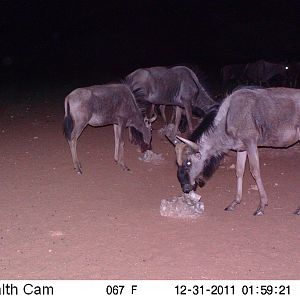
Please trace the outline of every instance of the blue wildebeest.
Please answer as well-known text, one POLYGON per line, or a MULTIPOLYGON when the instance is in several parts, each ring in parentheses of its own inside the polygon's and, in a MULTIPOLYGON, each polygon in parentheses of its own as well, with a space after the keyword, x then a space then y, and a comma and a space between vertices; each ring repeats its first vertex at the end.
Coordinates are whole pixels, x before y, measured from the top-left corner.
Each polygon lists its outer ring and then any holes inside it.
POLYGON ((182 109, 184 109, 186 116, 190 133, 193 129, 192 120, 192 108, 194 107, 203 110, 205 113, 209 107, 215 103, 202 86, 194 72, 186 66, 176 66, 174 67, 155 67, 138 69, 127 76, 126 81, 130 84, 132 91, 138 91, 143 95, 144 101, 156 105, 162 105, 161 110, 163 119, 166 123, 166 118, 164 112, 164 105, 176 106, 175 120, 174 137, 178 129, 181 119, 182 109))
POLYGON ((300 86, 300 63, 298 62, 290 62, 288 66, 288 75, 289 87, 295 88, 299 88, 300 86))
MULTIPOLYGON (((260 203, 254 215, 262 215, 268 200, 261 177, 258 150, 258 146, 269 147, 287 147, 299 141, 300 135, 300 90, 284 88, 250 89, 245 88, 236 91, 225 99, 218 110, 212 110, 193 133, 190 139, 178 138, 184 143, 179 143, 175 146, 178 168, 178 176, 183 192, 187 193, 196 188, 196 185, 203 186, 205 182, 215 171, 224 155, 230 150, 237 151, 236 173, 237 179, 237 191, 235 199, 225 210, 232 211, 241 202, 242 194, 242 186, 245 163, 248 156, 251 173, 256 182, 260 196, 260 203)), ((300 215, 300 208, 295 212, 300 215)))
POLYGON ((259 60, 253 63, 248 63, 245 68, 243 75, 243 82, 249 84, 257 84, 261 86, 270 86, 271 80, 277 77, 281 78, 282 85, 285 85, 287 80, 287 72, 288 66, 285 64, 274 63, 268 62, 264 60, 259 60))
POLYGON ((230 65, 226 65, 222 68, 221 72, 222 82, 222 91, 226 93, 233 90, 236 86, 243 84, 243 75, 245 71, 246 64, 232 64, 230 65))
MULTIPOLYGON (((83 130, 87 125, 96 126, 113 125, 114 130, 115 144, 114 160, 118 164, 125 170, 129 170, 124 162, 124 136, 125 128, 128 127, 135 132, 134 137, 144 139, 140 142, 150 146, 151 140, 151 124, 154 120, 155 116, 151 119, 144 118, 138 106, 134 95, 126 84, 107 84, 75 89, 65 99, 64 133, 69 143, 75 170, 80 174, 82 174, 81 165, 78 159, 76 150, 77 140, 83 130)), ((134 143, 139 143, 136 139, 134 143)))

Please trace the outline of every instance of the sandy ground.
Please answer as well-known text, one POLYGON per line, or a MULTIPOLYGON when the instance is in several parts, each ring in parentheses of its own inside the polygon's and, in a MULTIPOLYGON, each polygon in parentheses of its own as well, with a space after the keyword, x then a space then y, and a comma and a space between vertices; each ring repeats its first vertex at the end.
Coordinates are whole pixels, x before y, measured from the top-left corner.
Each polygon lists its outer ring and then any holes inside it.
POLYGON ((235 152, 231 153, 210 181, 200 192, 205 205, 204 215, 193 221, 161 217, 159 210, 161 200, 182 194, 177 180, 174 150, 172 145, 158 136, 159 122, 155 123, 153 146, 155 151, 163 154, 165 160, 159 165, 141 162, 136 147, 126 142, 125 147, 125 160, 131 171, 126 173, 113 162, 113 126, 101 128, 86 128, 79 140, 78 152, 83 166, 83 176, 78 176, 73 169, 69 148, 62 133, 63 107, 64 93, 45 92, 34 97, 23 96, 2 109, 0 118, 0 180, 1 184, 0 203, 0 279, 300 279, 300 217, 292 214, 299 205, 300 151, 299 145, 284 150, 260 149, 262 174, 269 199, 269 205, 264 216, 260 217, 253 216, 259 200, 255 184, 247 167, 244 183, 244 197, 241 205, 235 212, 227 212, 223 210, 235 196, 235 170, 229 167, 235 163, 235 152))

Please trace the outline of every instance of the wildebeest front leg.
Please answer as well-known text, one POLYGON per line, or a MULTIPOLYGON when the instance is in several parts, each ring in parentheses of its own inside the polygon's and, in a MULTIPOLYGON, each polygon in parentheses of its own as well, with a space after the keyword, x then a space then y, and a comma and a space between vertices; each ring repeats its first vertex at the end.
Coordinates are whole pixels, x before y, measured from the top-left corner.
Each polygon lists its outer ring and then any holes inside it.
POLYGON ((235 200, 227 207, 224 209, 227 211, 233 211, 238 204, 240 204, 242 197, 242 189, 243 179, 245 167, 246 160, 247 156, 247 152, 245 151, 241 152, 237 152, 236 170, 237 184, 237 191, 235 200))
POLYGON ((176 106, 175 119, 175 125, 173 135, 171 138, 175 138, 176 135, 178 131, 179 126, 181 119, 182 112, 182 108, 178 106, 176 106))
POLYGON ((115 149, 114 158, 115 162, 123 168, 123 170, 129 170, 129 168, 125 165, 124 160, 124 135, 125 127, 121 125, 115 124, 114 123, 114 127, 115 145, 115 149))
MULTIPOLYGON (((159 109, 162 117, 165 124, 167 124, 167 118, 166 120, 165 110, 166 106, 164 105, 159 105, 159 109)), ((152 118, 153 113, 151 116, 152 118)))
POLYGON ((186 105, 185 108, 186 116, 188 124, 189 129, 189 133, 192 133, 193 129, 192 118, 192 107, 190 105, 186 105))
POLYGON ((170 123, 174 123, 176 112, 176 106, 172 106, 172 112, 170 120, 170 123))
POLYGON ((263 215, 264 213, 264 207, 268 205, 268 201, 267 197, 262 181, 260 173, 260 169, 258 151, 257 146, 253 144, 251 144, 248 149, 248 153, 250 168, 251 173, 256 182, 260 196, 260 203, 257 209, 254 213, 254 215, 263 215))

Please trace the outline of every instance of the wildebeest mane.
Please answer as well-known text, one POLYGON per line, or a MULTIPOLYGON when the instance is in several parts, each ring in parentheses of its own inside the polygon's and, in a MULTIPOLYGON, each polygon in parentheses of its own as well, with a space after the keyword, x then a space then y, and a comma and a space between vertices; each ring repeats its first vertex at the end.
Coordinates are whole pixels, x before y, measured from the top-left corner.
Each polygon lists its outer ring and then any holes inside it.
POLYGON ((204 133, 208 132, 214 128, 214 121, 217 114, 220 106, 218 105, 214 105, 214 106, 210 108, 210 109, 203 119, 202 121, 198 126, 193 132, 189 138, 189 140, 190 140, 196 143, 201 137, 204 133))
POLYGON ((209 179, 214 173, 217 169, 219 167, 220 163, 224 157, 225 154, 223 153, 221 153, 216 156, 213 156, 206 160, 204 165, 203 174, 204 178, 209 179))
MULTIPOLYGON (((133 98, 134 104, 139 111, 145 116, 147 111, 148 103, 144 100, 145 96, 142 90, 140 89, 134 89, 132 88, 133 84, 131 78, 126 78, 121 81, 121 83, 126 85, 130 90, 133 95, 133 98)), ((130 142, 135 145, 139 145, 141 152, 144 152, 151 149, 151 144, 147 145, 144 141, 143 135, 139 130, 132 126, 128 128, 131 134, 130 142)))
POLYGON ((171 67, 182 66, 186 67, 188 68, 193 71, 193 72, 196 76, 201 86, 208 95, 212 98, 214 98, 210 96, 212 95, 211 91, 212 89, 209 85, 208 81, 208 77, 206 73, 196 65, 191 63, 181 63, 183 64, 178 64, 171 67))
POLYGON ((129 77, 126 77, 128 78, 122 80, 121 83, 125 84, 130 90, 134 96, 134 100, 137 107, 142 113, 145 116, 148 108, 150 104, 145 99, 145 94, 143 90, 139 88, 134 89, 133 86, 133 79, 129 77))

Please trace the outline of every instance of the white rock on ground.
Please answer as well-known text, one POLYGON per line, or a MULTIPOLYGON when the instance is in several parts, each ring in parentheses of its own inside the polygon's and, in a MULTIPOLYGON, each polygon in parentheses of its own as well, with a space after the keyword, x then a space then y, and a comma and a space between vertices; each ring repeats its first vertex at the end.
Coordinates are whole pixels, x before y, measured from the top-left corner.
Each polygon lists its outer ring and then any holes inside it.
POLYGON ((160 207, 160 212, 161 216, 176 218, 191 219, 195 219, 202 215, 204 211, 204 204, 201 200, 201 196, 192 191, 188 194, 184 194, 181 196, 172 197, 171 199, 162 199, 160 207))

